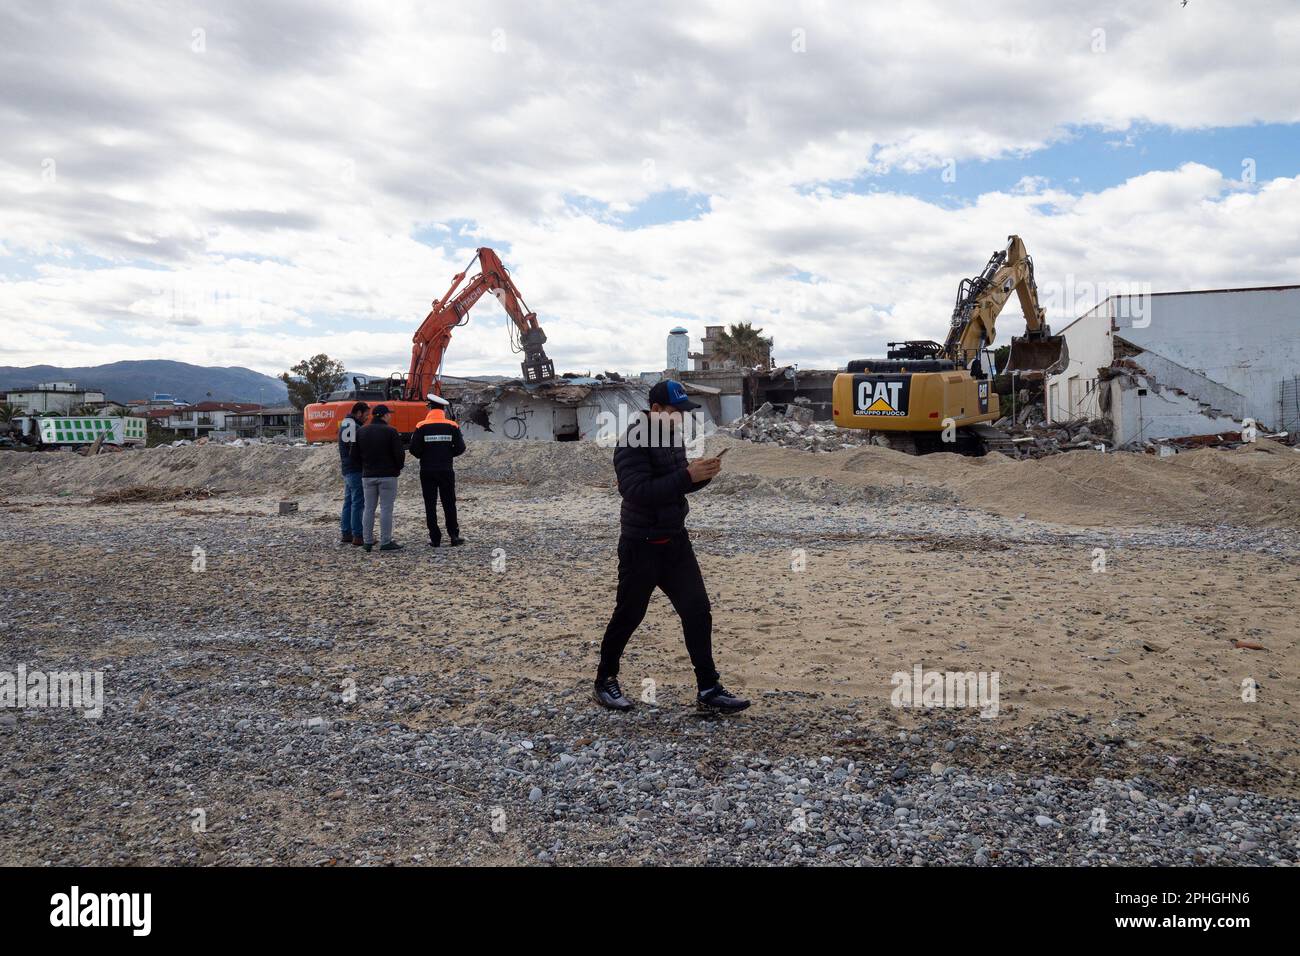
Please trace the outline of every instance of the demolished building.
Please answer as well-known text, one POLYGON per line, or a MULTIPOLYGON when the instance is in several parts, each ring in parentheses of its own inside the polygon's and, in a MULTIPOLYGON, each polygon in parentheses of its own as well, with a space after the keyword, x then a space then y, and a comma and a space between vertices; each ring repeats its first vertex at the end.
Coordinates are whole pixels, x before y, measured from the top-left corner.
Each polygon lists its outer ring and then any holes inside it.
POLYGON ((1049 424, 1105 419, 1110 425, 1115 445, 1122 447, 1153 441, 1238 432, 1250 421, 1263 430, 1295 432, 1300 426, 1300 286, 1270 287, 1110 296, 1060 331, 1069 349, 1069 364, 1046 382, 1046 411, 1049 424))
MULTIPOLYGON (((482 380, 443 378, 443 394, 454 406, 456 416, 467 440, 595 441, 601 436, 602 424, 624 422, 633 414, 648 408, 649 385, 641 381, 599 376, 571 376, 535 384, 525 383, 522 379, 482 380)), ((702 406, 701 413, 710 425, 714 420, 702 398, 714 390, 687 383, 686 390, 702 406)))
POLYGON ((696 399, 708 408, 713 419, 720 425, 734 422, 756 411, 766 402, 782 409, 796 402, 810 410, 815 420, 830 421, 832 417, 832 386, 838 370, 804 370, 792 365, 774 368, 724 368, 684 372, 678 375, 684 384, 698 389, 702 397, 696 399))

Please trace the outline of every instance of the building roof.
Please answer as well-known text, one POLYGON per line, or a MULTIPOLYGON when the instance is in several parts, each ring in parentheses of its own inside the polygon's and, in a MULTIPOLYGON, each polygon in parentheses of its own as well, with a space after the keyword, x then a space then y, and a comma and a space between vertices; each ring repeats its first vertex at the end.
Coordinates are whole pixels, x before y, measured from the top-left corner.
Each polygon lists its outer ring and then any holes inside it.
POLYGON ((100 387, 90 386, 80 386, 75 383, 57 382, 51 382, 28 386, 9 388, 8 394, 36 392, 45 392, 63 394, 96 393, 102 394, 104 390, 100 387))
POLYGON ((1300 290, 1300 284, 1290 285, 1251 287, 1242 287, 1198 290, 1172 291, 1148 293, 1119 293, 1113 294, 1096 303, 1055 333, 1059 336, 1083 319, 1093 315, 1103 305, 1113 299, 1128 298, 1141 295, 1147 295, 1151 297, 1162 296, 1193 295, 1204 295, 1272 291, 1291 291, 1300 290))
MULTIPOLYGON (((1184 295, 1198 295, 1265 291, 1287 291, 1300 289, 1300 285, 1283 285, 1279 286, 1245 287, 1199 290, 1176 291, 1149 293, 1153 296, 1184 295)), ((1116 295, 1111 297, 1129 297, 1116 295)))
POLYGON ((206 401, 187 406, 182 410, 213 411, 230 411, 239 412, 260 410, 262 406, 256 403, 206 401))

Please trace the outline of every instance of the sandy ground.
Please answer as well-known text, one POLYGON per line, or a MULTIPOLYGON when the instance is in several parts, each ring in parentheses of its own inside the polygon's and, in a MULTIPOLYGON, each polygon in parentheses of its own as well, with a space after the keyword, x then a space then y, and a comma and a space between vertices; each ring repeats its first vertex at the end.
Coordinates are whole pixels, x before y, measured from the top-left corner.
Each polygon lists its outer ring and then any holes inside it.
POLYGON ((0 572, 10 584, 0 605, 0 667, 108 667, 108 708, 101 721, 27 710, 6 726, 5 767, 18 782, 0 807, 0 862, 507 862, 511 861, 776 862, 826 858, 864 862, 1084 862, 1095 846, 1038 846, 1033 820, 1089 816, 1083 791, 1104 781, 1180 813, 1209 791, 1261 813, 1183 846, 1155 823, 1169 853, 1133 858, 1124 838, 1100 852, 1102 862, 1295 862, 1293 803, 1300 760, 1300 625, 1300 453, 1273 445, 1238 451, 1198 451, 1169 461, 1078 452, 1036 461, 917 459, 874 448, 822 455, 718 439, 732 446, 725 475, 692 499, 691 529, 714 604, 716 657, 728 686, 755 699, 751 711, 720 726, 679 723, 692 712, 690 670, 671 605, 659 595, 623 661, 624 688, 636 696, 652 681, 656 700, 624 723, 589 704, 589 682, 612 601, 617 512, 606 449, 569 445, 475 447, 459 472, 464 549, 426 548, 414 474, 404 476, 396 527, 401 553, 337 548, 333 449, 162 449, 87 460, 61 454, 0 456, 0 572), (922 782, 873 829, 866 810, 821 841, 764 833, 763 815, 747 817, 732 840, 716 795, 695 804, 692 767, 746 759, 746 769, 823 760, 851 794, 885 789, 899 760, 935 773, 941 804, 956 772, 977 777, 983 793, 1031 785, 1035 797, 992 812, 1026 820, 1029 836, 999 857, 1005 826, 979 838, 963 832, 914 846, 905 816, 935 797, 936 784, 922 782), (569 796, 556 806, 533 747, 549 739, 557 774, 573 765, 613 779, 605 739, 624 768, 647 760, 636 748, 697 748, 668 792, 680 790, 685 822, 657 823, 633 794, 623 808, 569 796), (295 726, 320 714, 341 730, 348 752, 372 752, 392 736, 439 750, 440 759, 306 783, 323 765, 242 740, 271 721, 295 726), (998 716, 984 720, 972 709, 891 707, 892 674, 924 670, 998 673, 998 716), (430 809, 417 827, 354 795, 381 777, 474 804, 430 809), (216 488, 212 500, 100 506, 85 496, 125 484, 216 488), (219 805, 212 815, 242 828, 219 839, 187 833, 187 800, 219 805), (43 778, 70 750, 103 774, 92 783, 43 778), (696 826, 709 816, 717 852, 683 850, 676 827, 696 826), (501 836, 484 824, 493 799, 530 819, 501 836), (466 750, 446 735, 473 732, 505 747, 499 758, 466 750), (214 741, 196 754, 175 738, 181 728, 214 741), (298 514, 275 515, 280 497, 300 501, 298 514), (601 848, 631 818, 629 842, 601 848), (137 764, 166 786, 139 788, 137 764), (370 838, 378 819, 394 846, 370 838), (205 570, 193 571, 194 548, 203 548, 205 570), (232 772, 262 784, 238 790, 232 772))

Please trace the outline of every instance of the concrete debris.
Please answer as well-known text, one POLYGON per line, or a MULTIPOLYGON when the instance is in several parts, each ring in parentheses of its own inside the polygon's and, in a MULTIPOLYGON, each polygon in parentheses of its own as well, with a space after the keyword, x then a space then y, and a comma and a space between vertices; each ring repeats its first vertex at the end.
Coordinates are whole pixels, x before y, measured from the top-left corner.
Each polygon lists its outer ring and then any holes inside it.
POLYGON ((1011 442, 997 450, 1010 457, 1020 459, 1040 458, 1068 451, 1089 451, 1108 452, 1114 449, 1110 423, 1105 420, 1082 420, 1060 423, 1046 423, 1041 405, 1030 405, 1017 412, 1015 420, 1008 415, 993 423, 993 427, 1006 433, 1011 442))
POLYGON ((217 438, 206 436, 195 439, 179 439, 168 443, 169 447, 201 446, 211 444, 232 447, 244 447, 256 445, 287 445, 307 448, 308 444, 304 438, 285 435, 275 435, 264 437, 255 437, 217 438))
POLYGON ((813 411, 805 403, 797 400, 780 412, 770 403, 765 403, 753 412, 719 429, 720 433, 755 442, 772 443, 814 452, 828 452, 871 444, 871 437, 866 431, 855 429, 842 429, 832 423, 813 421, 813 411))

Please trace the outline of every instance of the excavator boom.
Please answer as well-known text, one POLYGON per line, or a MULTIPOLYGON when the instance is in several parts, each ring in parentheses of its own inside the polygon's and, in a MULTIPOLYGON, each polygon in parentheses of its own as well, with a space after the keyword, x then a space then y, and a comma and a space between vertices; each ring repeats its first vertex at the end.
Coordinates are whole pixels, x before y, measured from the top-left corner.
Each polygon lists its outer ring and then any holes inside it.
POLYGON ((944 345, 944 354, 959 365, 966 365, 978 356, 981 350, 996 341, 996 319, 1014 291, 1018 298, 1026 323, 1026 336, 1013 338, 1008 368, 1023 371, 1048 371, 1068 360, 1064 338, 1051 336, 1044 309, 1039 302, 1032 260, 1019 236, 1011 234, 1006 248, 995 252, 979 276, 961 281, 948 335, 944 345))
POLYGON ((441 395, 441 365, 454 328, 466 323, 471 309, 486 292, 495 296, 511 318, 515 351, 524 352, 522 367, 524 380, 532 384, 555 378, 554 365, 543 350, 546 336, 495 251, 486 247, 478 249, 468 267, 455 276, 446 293, 434 303, 414 335, 409 371, 404 377, 396 372, 386 380, 367 381, 364 396, 361 379, 354 379, 356 390, 334 394, 324 401, 310 404, 304 410, 304 431, 309 441, 336 441, 339 426, 357 399, 382 400, 390 408, 391 422, 404 436, 413 432, 425 415, 428 394, 441 395), (476 260, 481 270, 466 282, 466 276, 476 260))
POLYGON ((485 292, 491 292, 505 309, 515 328, 519 341, 518 350, 524 353, 522 368, 524 380, 531 383, 545 381, 555 377, 554 365, 543 350, 546 336, 494 250, 484 247, 477 250, 471 265, 477 260, 481 270, 461 289, 469 267, 454 276, 450 287, 441 299, 436 301, 413 337, 412 357, 407 380, 406 399, 421 402, 429 392, 440 392, 440 375, 442 362, 453 329, 465 323, 470 310, 485 292))

